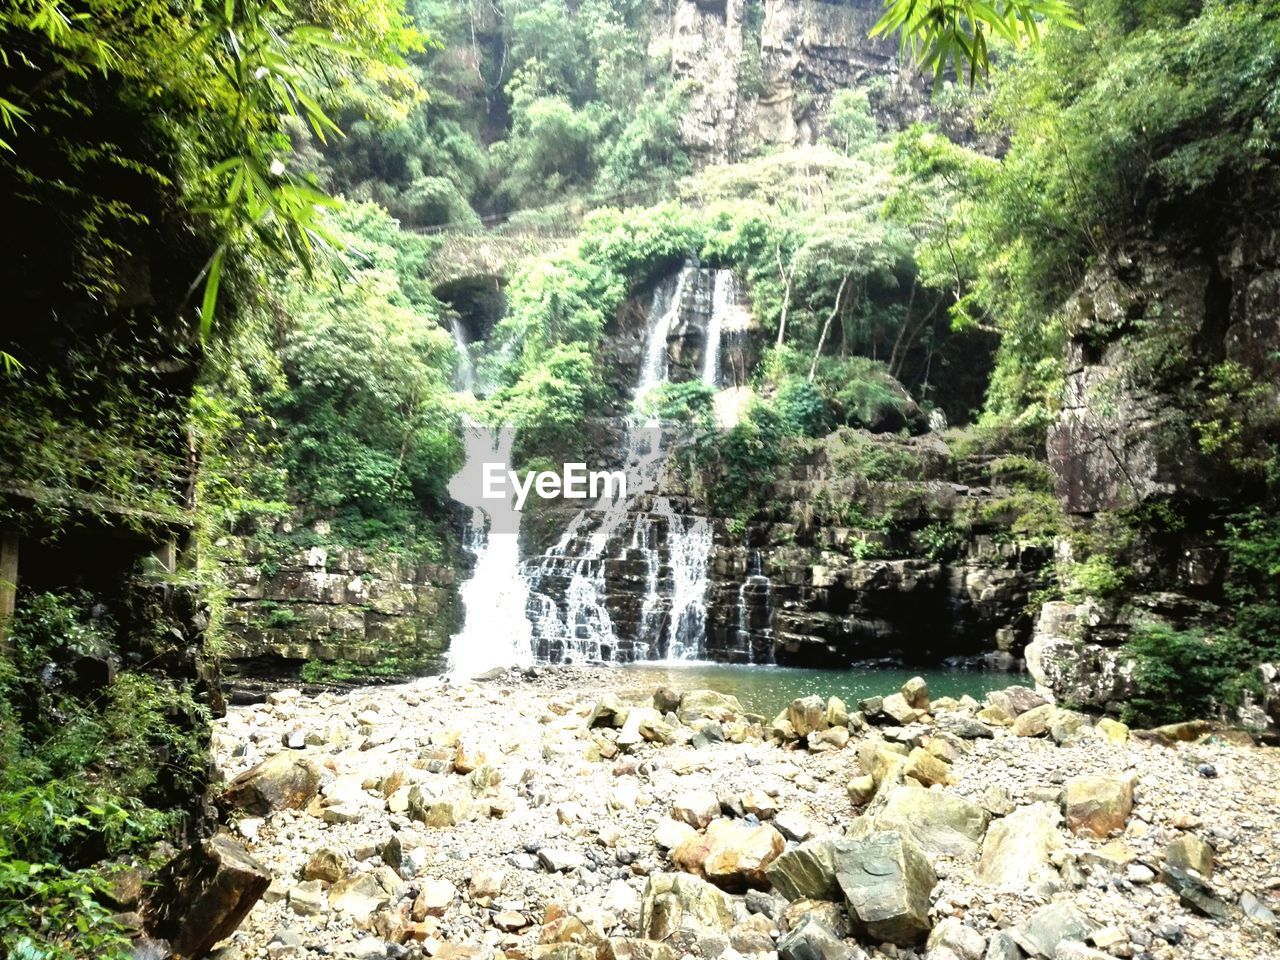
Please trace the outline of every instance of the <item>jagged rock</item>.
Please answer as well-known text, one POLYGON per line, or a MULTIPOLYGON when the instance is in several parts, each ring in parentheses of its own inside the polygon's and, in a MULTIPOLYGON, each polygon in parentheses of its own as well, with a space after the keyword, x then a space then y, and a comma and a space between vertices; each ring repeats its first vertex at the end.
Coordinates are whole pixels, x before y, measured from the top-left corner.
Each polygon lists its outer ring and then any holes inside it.
POLYGON ((1021 686, 1011 686, 1004 690, 987 693, 987 702, 1002 710, 1011 718, 1016 718, 1029 711, 1048 704, 1047 699, 1032 689, 1021 686))
POLYGON ((903 775, 918 782, 925 787, 929 787, 935 784, 946 784, 950 778, 950 772, 947 764, 922 748, 916 747, 911 751, 903 768, 903 775))
POLYGON ((272 880, 268 871, 253 859, 239 842, 224 833, 190 846, 161 869, 142 911, 148 935, 168 941, 174 953, 192 957, 203 956, 218 942, 231 934, 265 892, 272 880))
POLYGON ((991 936, 983 960, 1024 960, 1023 952, 1009 935, 1003 931, 996 931, 991 936))
POLYGON ((741 804, 745 813, 754 815, 761 820, 773 819, 778 813, 777 801, 762 791, 756 790, 750 790, 742 796, 741 804))
POLYGON ((800 812, 787 810, 777 813, 773 818, 773 824, 785 838, 792 841, 801 842, 809 839, 814 833, 813 824, 800 812))
POLYGON ((732 948, 742 954, 772 953, 777 949, 774 940, 777 930, 772 920, 767 916, 756 913, 735 925, 729 934, 729 943, 732 948))
POLYGON ((1052 705, 1044 704, 1017 715, 1012 727, 1013 735, 1021 737, 1036 737, 1045 735, 1048 731, 1055 709, 1052 705))
POLYGON ((989 726, 974 719, 954 714, 949 714, 938 718, 936 722, 936 729, 966 740, 983 739, 990 739, 995 736, 989 726))
POLYGON ((671 852, 672 859, 682 870, 702 876, 723 889, 738 893, 749 887, 761 889, 767 886, 766 870, 784 849, 786 843, 780 833, 768 824, 756 826, 737 820, 721 819, 711 823, 704 835, 691 837, 671 852))
POLYGON ((407 813, 410 817, 430 827, 449 827, 475 819, 480 814, 477 806, 470 794, 459 792, 434 796, 415 784, 410 788, 407 813))
POLYGON ((501 895, 504 888, 504 877, 502 871, 498 869, 478 868, 471 873, 468 884, 468 894, 473 900, 486 898, 491 900, 501 895))
POLYGON ((864 838, 847 841, 842 847, 837 859, 837 880, 848 904, 851 918, 860 931, 877 940, 910 947, 923 940, 930 929, 929 913, 931 892, 938 880, 923 851, 902 833, 889 831, 874 833, 864 838))
POLYGON ((880 711, 900 725, 907 725, 915 722, 919 715, 919 711, 912 707, 901 693, 894 693, 884 698, 880 711))
POLYGON ((607 727, 618 728, 624 726, 628 714, 628 710, 614 693, 606 693, 597 701, 587 719, 587 728, 607 727))
POLYGON ((898 831, 911 840, 930 856, 970 857, 976 855, 989 821, 989 815, 978 806, 960 797, 937 790, 927 790, 912 786, 894 787, 888 796, 884 806, 874 817, 874 829, 878 831, 898 831))
POLYGON ((324 883, 318 879, 312 879, 299 884, 290 890, 288 896, 289 905, 293 912, 303 916, 312 916, 321 914, 328 909, 327 897, 324 883))
POLYGON ((411 907, 411 918, 419 923, 427 917, 442 917, 457 897, 457 889, 450 881, 440 878, 426 878, 421 881, 419 891, 411 907))
POLYGON ((843 700, 838 697, 832 696, 827 701, 825 714, 827 725, 832 726, 839 726, 848 727, 850 723, 850 716, 843 700))
POLYGON ((1030 956, 1053 960, 1060 943, 1065 940, 1083 941, 1097 925, 1067 903, 1055 903, 1036 910, 1027 920, 1008 931, 1012 939, 1030 956))
POLYGON ((776 944, 779 960, 858 960, 866 954, 858 947, 849 945, 837 937, 835 933, 814 916, 806 916, 784 937, 776 944))
POLYGON ((1214 866, 1214 851, 1210 845, 1193 834, 1185 834, 1167 845, 1163 851, 1167 864, 1183 870, 1195 871, 1207 880, 1212 874, 1214 866))
POLYGON ((931 931, 926 943, 926 960, 981 960, 987 946, 987 941, 983 934, 954 917, 946 917, 931 931))
POLYGON ((1075 834, 1087 833, 1099 838, 1105 838, 1113 831, 1122 831, 1133 808, 1134 782, 1131 778, 1099 776, 1080 776, 1066 780, 1063 807, 1068 828, 1075 834))
POLYGON ((681 700, 677 715, 682 723, 689 724, 695 720, 703 718, 726 722, 745 712, 736 697, 709 690, 693 690, 685 693, 681 700))
POLYGON ((345 878, 332 886, 329 891, 330 908, 334 911, 346 914, 359 924, 367 924, 377 910, 396 900, 406 886, 393 869, 384 866, 372 871, 345 878))
POLYGON ((1125 724, 1110 718, 1103 717, 1098 721, 1096 728, 1109 743, 1124 744, 1129 738, 1129 727, 1125 724))
POLYGON ((910 679, 902 685, 900 692, 910 707, 926 713, 930 707, 928 686, 924 679, 918 676, 910 679))
POLYGON ((705 828, 720 815, 720 802, 716 794, 709 790, 694 790, 681 795, 673 804, 672 817, 693 827, 700 830, 705 828))
POLYGON ((821 697, 815 695, 793 700, 788 707, 787 716, 797 737, 805 738, 812 732, 828 729, 826 705, 821 697))
POLYGON ((1231 916, 1231 908, 1220 899, 1206 883, 1181 868, 1167 864, 1161 875, 1162 882, 1175 892, 1184 906, 1213 919, 1224 920, 1231 916))
POLYGON ((302 879, 307 880, 320 880, 332 884, 343 878, 345 874, 345 859, 339 852, 327 847, 323 847, 314 852, 302 869, 302 879))
POLYGON ((1065 847, 1057 829, 1058 811, 1043 802, 1019 808, 1009 815, 993 823, 984 840, 977 874, 981 882, 1009 892, 1023 893, 1039 882, 1057 877, 1052 865, 1053 854, 1065 847))
POLYGON ((862 776, 851 778, 848 782, 846 789, 852 803, 856 806, 863 806, 871 800, 875 793, 877 785, 874 776, 868 774, 862 776))
POLYGON ((660 873, 649 876, 642 896, 640 916, 640 933, 645 939, 663 941, 681 934, 696 936, 706 932, 727 933, 733 925, 733 912, 731 903, 725 893, 706 881, 687 873, 660 873))
POLYGON ((836 876, 834 841, 821 839, 808 841, 781 853, 766 870, 766 879, 788 900, 810 899, 815 900, 839 900, 840 891, 836 876))
POLYGON ((322 775, 321 767, 309 757, 290 752, 280 752, 234 778, 221 795, 221 801, 225 806, 262 817, 276 809, 302 809, 317 795, 322 775))
POLYGON ((1078 712, 1059 708, 1054 708, 1051 713, 1048 724, 1048 731, 1051 738, 1059 745, 1063 745, 1073 742, 1088 725, 1088 719, 1085 715, 1078 712))
POLYGON ((697 836, 697 831, 687 823, 669 818, 664 818, 659 824, 655 831, 654 836, 655 843, 661 848, 670 850, 676 848, 689 839, 697 836))

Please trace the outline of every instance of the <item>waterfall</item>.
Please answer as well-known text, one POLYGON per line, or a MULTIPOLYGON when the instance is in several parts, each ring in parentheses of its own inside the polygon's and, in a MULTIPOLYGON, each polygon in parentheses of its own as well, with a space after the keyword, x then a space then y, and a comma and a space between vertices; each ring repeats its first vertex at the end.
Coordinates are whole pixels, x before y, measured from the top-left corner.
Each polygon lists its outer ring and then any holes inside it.
POLYGON ((459 589, 465 615, 463 630, 451 638, 448 659, 451 672, 467 678, 496 667, 531 664, 533 659, 530 624, 526 613, 530 586, 521 573, 519 563, 519 538, 520 516, 511 503, 482 498, 481 473, 486 462, 510 463, 514 432, 508 428, 490 427, 467 421, 464 430, 466 453, 464 467, 450 480, 449 493, 457 501, 473 509, 467 533, 467 547, 475 559, 472 575, 459 589))
POLYGON ((720 365, 722 332, 726 316, 736 305, 736 286, 731 271, 724 269, 715 272, 711 315, 707 323, 703 359, 702 382, 714 388, 721 382, 720 365))
POLYGON ((737 647, 735 653, 743 655, 748 663, 755 661, 752 639, 753 632, 768 645, 770 664, 775 661, 773 638, 773 592, 771 579, 763 573, 759 549, 752 550, 749 570, 738 590, 736 631, 737 647), (752 617, 751 607, 758 604, 759 598, 763 600, 764 625, 754 632, 751 627, 752 617), (748 602, 752 598, 757 598, 755 604, 748 602))
MULTIPOLYGON (((476 673, 495 665, 543 660, 555 662, 626 661, 642 659, 696 660, 705 656, 710 553, 714 547, 712 525, 706 517, 678 512, 667 497, 654 496, 666 464, 661 422, 647 409, 650 396, 671 375, 671 340, 685 338, 700 310, 705 321, 700 377, 709 386, 721 383, 721 332, 741 326, 736 287, 728 270, 710 271, 689 264, 654 287, 624 441, 627 498, 608 494, 576 515, 554 547, 521 563, 517 555, 519 515, 476 517, 469 540, 476 556, 475 574, 462 588, 467 617, 465 629, 455 638, 451 662, 456 671, 476 673), (708 314, 706 291, 712 290, 708 314)), ((454 339, 466 363, 459 373, 473 389, 475 379, 462 326, 454 324, 454 339)), ((492 438, 488 449, 477 443, 480 461, 497 459, 492 438)), ((460 490, 455 497, 479 510, 460 490)), ((501 457, 510 457, 509 442, 501 457)))
POLYGON ((456 350, 460 358, 456 374, 456 387, 461 392, 475 393, 476 375, 474 363, 471 356, 470 345, 466 339, 465 332, 459 319, 456 315, 450 315, 450 327, 456 350))

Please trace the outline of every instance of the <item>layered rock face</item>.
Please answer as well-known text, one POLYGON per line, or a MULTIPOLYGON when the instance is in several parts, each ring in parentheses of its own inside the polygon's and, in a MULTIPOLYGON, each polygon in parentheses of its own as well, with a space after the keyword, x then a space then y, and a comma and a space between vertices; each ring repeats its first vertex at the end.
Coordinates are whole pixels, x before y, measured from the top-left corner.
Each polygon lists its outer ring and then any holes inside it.
POLYGON ((681 138, 697 164, 731 161, 761 147, 814 144, 825 128, 827 112, 835 92, 883 78, 888 92, 876 102, 881 121, 890 122, 919 112, 923 100, 914 81, 900 77, 895 63, 896 45, 891 41, 870 39, 868 33, 883 11, 877 0, 837 3, 812 0, 680 0, 654 24, 650 50, 656 56, 670 55, 672 76, 688 90, 688 107, 681 121, 681 138))
POLYGON ((1081 604, 1051 603, 1042 611, 1028 661, 1039 682, 1061 697, 1100 708, 1114 708, 1133 693, 1132 666, 1121 648, 1135 625, 1164 622, 1182 628, 1216 622, 1223 614, 1222 580, 1225 562, 1214 520, 1258 499, 1232 457, 1255 441, 1252 435, 1280 418, 1280 243, 1273 231, 1218 238, 1213 245, 1142 240, 1095 266, 1067 307, 1066 383, 1062 410, 1048 437, 1049 460, 1061 504, 1085 530, 1110 517, 1163 504, 1176 505, 1180 521, 1177 527, 1156 521, 1139 528, 1123 556, 1139 587, 1121 603, 1091 599, 1081 604), (1230 377, 1258 386, 1243 410, 1217 406, 1232 399, 1230 377), (1231 441, 1216 448, 1203 442, 1221 430, 1231 441))
POLYGON ((410 673, 436 668, 456 622, 455 571, 443 565, 417 564, 395 555, 341 547, 315 547, 272 555, 261 544, 246 543, 242 564, 230 568, 228 606, 225 622, 229 641, 223 659, 228 671, 259 674, 291 672, 308 662, 345 662, 365 667, 383 665, 410 673))

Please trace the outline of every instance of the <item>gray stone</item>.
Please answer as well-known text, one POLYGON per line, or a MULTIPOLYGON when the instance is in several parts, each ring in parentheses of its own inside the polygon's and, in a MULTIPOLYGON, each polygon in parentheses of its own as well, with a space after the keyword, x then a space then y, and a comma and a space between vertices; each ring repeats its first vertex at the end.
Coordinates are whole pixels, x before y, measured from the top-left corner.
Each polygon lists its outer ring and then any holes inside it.
POLYGON ((538 859, 545 869, 552 872, 565 872, 582 867, 585 863, 585 857, 577 850, 565 848, 548 848, 544 847, 538 851, 538 859))
POLYGON ((908 946, 921 942, 930 929, 929 914, 931 893, 937 878, 926 856, 909 838, 898 832, 878 832, 842 845, 838 859, 837 880, 849 906, 850 917, 860 930, 876 940, 908 946))
POLYGON ((971 718, 952 714, 937 717, 936 727, 939 731, 946 732, 963 739, 990 739, 994 737, 992 729, 981 722, 971 718))
POLYGON ((1011 938, 1030 956, 1053 960, 1059 944, 1064 940, 1083 941, 1097 925, 1067 903, 1056 903, 1038 909, 1025 921, 1009 931, 1011 938))
POLYGON ((807 916, 776 944, 779 960, 854 960, 865 955, 860 949, 845 943, 815 917, 807 916))
POLYGON ((1056 828, 1060 818, 1058 811, 1046 804, 1034 804, 1020 808, 993 824, 984 839, 977 874, 981 882, 1009 892, 1022 893, 1046 879, 1057 880, 1057 875, 1051 863, 1052 855, 1066 846, 1056 828))
POLYGON ((931 856, 969 857, 976 855, 988 825, 989 815, 978 806, 960 797, 937 790, 930 790, 909 786, 893 788, 882 809, 874 815, 874 828, 881 831, 899 831, 931 856))
POLYGON ((765 871, 766 878, 786 899, 840 900, 841 892, 836 878, 835 841, 825 839, 808 841, 783 852, 765 871))
POLYGON ((926 946, 931 955, 934 951, 945 950, 957 960, 981 960, 987 946, 986 938, 977 930, 954 917, 946 917, 930 932, 926 946))

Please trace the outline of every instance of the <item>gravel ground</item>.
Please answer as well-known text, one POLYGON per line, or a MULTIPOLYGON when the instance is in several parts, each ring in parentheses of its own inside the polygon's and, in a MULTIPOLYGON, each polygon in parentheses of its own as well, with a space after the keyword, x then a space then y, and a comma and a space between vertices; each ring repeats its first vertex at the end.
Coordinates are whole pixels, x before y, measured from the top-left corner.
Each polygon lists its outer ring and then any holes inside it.
MULTIPOLYGON (((861 774, 857 745, 886 736, 926 743, 930 727, 858 730, 845 748, 818 752, 757 738, 746 742, 648 743, 618 752, 615 730, 588 730, 586 719, 603 693, 612 692, 624 703, 648 705, 653 692, 622 671, 567 667, 461 685, 443 678, 313 697, 279 690, 264 704, 233 708, 216 729, 214 754, 227 779, 294 744, 325 769, 321 795, 307 809, 274 811, 264 818, 233 815, 229 826, 276 879, 266 897, 216 954, 223 959, 317 955, 535 958, 548 954, 544 921, 567 913, 601 936, 639 937, 639 908, 648 876, 676 869, 653 837, 680 797, 698 788, 711 789, 726 807, 750 791, 772 797, 783 821, 800 816, 817 837, 839 836, 858 818, 845 784, 861 774), (315 852, 328 847, 346 875, 375 874, 396 854, 386 846, 394 836, 404 859, 390 908, 373 911, 326 899, 327 883, 301 879, 315 852), (459 793, 480 777, 477 819, 430 828, 401 812, 406 786, 459 793), (482 768, 467 779, 455 769, 460 766, 482 768)), ((1115 744, 1088 726, 1061 747, 1048 737, 1017 736, 993 722, 994 738, 972 740, 950 766, 951 782, 938 787, 999 814, 1040 800, 1056 805, 1065 780, 1084 773, 1136 778, 1135 803, 1121 839, 1080 838, 1057 826, 1065 851, 1054 858, 1058 880, 1018 893, 1002 892, 977 880, 977 857, 934 858, 940 881, 931 893, 933 920, 956 917, 995 947, 995 932, 1017 926, 1048 902, 1071 904, 1103 930, 1092 946, 1058 955, 1261 960, 1280 957, 1280 941, 1266 908, 1280 909, 1280 752, 1221 736, 1170 745, 1134 737, 1115 744), (1191 911, 1159 877, 1165 844, 1191 833, 1213 846, 1215 864, 1209 885, 1232 915, 1218 921, 1191 911), (1242 894, 1253 918, 1239 910, 1242 894)), ((907 948, 869 942, 845 940, 842 955, 966 959, 942 946, 907 948)), ((720 933, 693 944, 692 952, 735 960, 750 938, 720 933)), ((777 938, 797 917, 794 912, 755 926, 777 938)), ((732 897, 740 921, 749 915, 743 896, 732 897)), ((957 713, 972 716, 979 705, 952 705, 957 713)))

